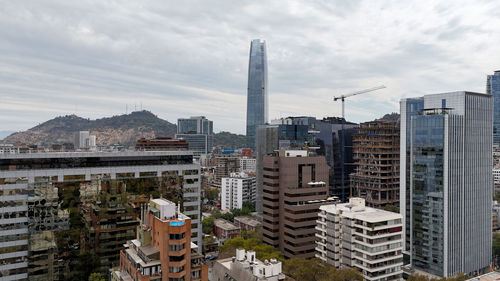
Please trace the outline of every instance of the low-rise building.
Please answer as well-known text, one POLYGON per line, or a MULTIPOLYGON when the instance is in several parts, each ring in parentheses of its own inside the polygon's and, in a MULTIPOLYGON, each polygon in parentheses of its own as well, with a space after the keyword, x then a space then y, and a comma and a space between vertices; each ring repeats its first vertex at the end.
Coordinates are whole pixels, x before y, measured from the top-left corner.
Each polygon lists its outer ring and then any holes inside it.
POLYGON ((402 218, 400 214, 365 206, 365 200, 361 198, 350 198, 349 203, 324 205, 320 207, 316 229, 316 257, 338 268, 345 267, 355 268, 359 270, 365 280, 374 281, 403 280, 402 271, 403 260, 402 249, 402 218))
POLYGON ((254 231, 259 227, 261 227, 262 223, 257 220, 251 218, 246 216, 239 216, 234 218, 234 224, 240 228, 242 230, 250 231, 254 231))
POLYGON ((219 260, 214 265, 213 272, 214 280, 220 280, 245 281, 249 280, 264 281, 272 281, 285 280, 286 276, 282 272, 282 263, 275 259, 261 261, 257 259, 255 251, 250 250, 246 252, 244 249, 237 249, 235 257, 219 260))
POLYGON ((222 243, 229 239, 237 237, 240 235, 240 228, 234 224, 226 220, 222 219, 216 219, 214 222, 214 233, 215 235, 222 243))
POLYGON ((165 199, 152 199, 145 209, 141 207, 140 223, 137 233, 137 239, 128 241, 124 249, 120 253, 120 265, 118 269, 112 271, 113 280, 126 281, 174 280, 195 281, 208 281, 208 267, 204 263, 203 256, 198 252, 198 248, 191 240, 191 219, 176 208, 176 204, 165 199))
POLYGON ((255 203, 256 199, 256 176, 250 176, 245 173, 231 173, 230 177, 226 177, 222 178, 221 185, 221 210, 242 209, 244 202, 255 203))

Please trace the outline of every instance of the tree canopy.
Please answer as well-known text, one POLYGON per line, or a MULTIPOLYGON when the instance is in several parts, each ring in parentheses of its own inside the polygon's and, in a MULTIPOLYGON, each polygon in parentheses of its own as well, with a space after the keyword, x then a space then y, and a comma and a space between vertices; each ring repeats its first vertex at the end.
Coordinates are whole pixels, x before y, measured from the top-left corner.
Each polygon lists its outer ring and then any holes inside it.
POLYGON ((310 259, 296 258, 298 259, 292 258, 284 262, 283 271, 286 275, 296 280, 307 281, 362 281, 363 279, 361 274, 356 269, 337 269, 333 266, 328 264, 317 258, 310 259))
POLYGON ((268 260, 273 259, 283 260, 280 252, 275 250, 273 246, 266 244, 259 239, 254 232, 249 231, 246 235, 247 240, 242 237, 237 237, 229 240, 224 243, 224 245, 219 248, 219 258, 227 258, 235 255, 236 248, 243 248, 246 250, 255 250, 257 259, 262 260, 268 260))

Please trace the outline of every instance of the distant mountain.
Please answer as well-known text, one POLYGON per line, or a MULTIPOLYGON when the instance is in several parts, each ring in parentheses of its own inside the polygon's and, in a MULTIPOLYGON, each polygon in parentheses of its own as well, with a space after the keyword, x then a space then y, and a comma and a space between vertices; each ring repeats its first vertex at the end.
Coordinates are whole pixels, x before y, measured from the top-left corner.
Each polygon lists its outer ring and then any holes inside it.
POLYGON ((98 144, 102 145, 121 144, 127 146, 134 145, 137 139, 142 137, 149 138, 157 136, 173 136, 176 132, 176 125, 160 118, 148 111, 137 111, 127 114, 93 120, 82 118, 75 115, 60 116, 41 124, 26 131, 14 133, 4 139, 2 143, 11 143, 20 142, 28 144, 34 144, 47 146, 52 144, 69 142, 73 142, 75 132, 82 131, 90 131, 90 134, 96 135, 98 144))
POLYGON ((389 114, 385 114, 382 118, 380 118, 376 120, 380 120, 391 121, 400 122, 400 114, 395 112, 389 114))
POLYGON ((246 136, 244 135, 235 134, 228 132, 222 131, 222 132, 215 134, 214 135, 214 146, 221 146, 225 148, 231 148, 235 149, 248 147, 246 145, 246 136))

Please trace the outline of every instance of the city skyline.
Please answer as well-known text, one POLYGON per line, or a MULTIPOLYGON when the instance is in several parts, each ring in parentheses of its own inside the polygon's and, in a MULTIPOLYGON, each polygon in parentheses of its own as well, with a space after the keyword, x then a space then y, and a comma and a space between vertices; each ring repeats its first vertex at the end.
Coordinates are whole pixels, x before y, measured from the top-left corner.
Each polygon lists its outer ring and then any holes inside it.
POLYGON ((295 115, 340 116, 340 105, 330 100, 337 94, 384 84, 389 89, 353 99, 347 103, 347 119, 357 122, 372 120, 386 113, 397 112, 400 98, 460 89, 484 93, 486 76, 499 68, 500 54, 494 50, 500 39, 496 36, 499 20, 495 13, 500 4, 492 2, 458 1, 446 4, 422 1, 413 4, 363 1, 346 3, 270 2, 265 4, 221 2, 213 5, 202 3, 183 3, 170 8, 160 2, 143 4, 134 3, 60 3, 15 1, 5 4, 0 12, 0 48, 1 52, 0 79, 2 122, 0 130, 25 130, 54 117, 73 113, 91 119, 120 114, 135 107, 151 110, 172 123, 181 116, 206 115, 217 124, 215 131, 224 130, 244 134, 245 120, 248 43, 253 38, 265 38, 269 47, 269 119, 295 115), (226 13, 220 13, 222 5, 226 13))

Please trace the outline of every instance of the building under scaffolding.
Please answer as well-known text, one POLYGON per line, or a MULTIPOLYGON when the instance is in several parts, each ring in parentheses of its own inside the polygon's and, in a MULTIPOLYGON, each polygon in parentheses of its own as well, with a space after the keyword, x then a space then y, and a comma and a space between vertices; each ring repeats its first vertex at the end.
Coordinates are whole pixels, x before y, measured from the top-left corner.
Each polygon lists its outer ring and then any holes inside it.
POLYGON ((399 205, 399 156, 400 134, 399 123, 391 121, 379 120, 360 124, 359 131, 353 136, 353 144, 354 162, 356 166, 355 172, 351 174, 351 195, 355 197, 360 197, 365 199, 368 206, 379 208, 389 205, 399 205))

